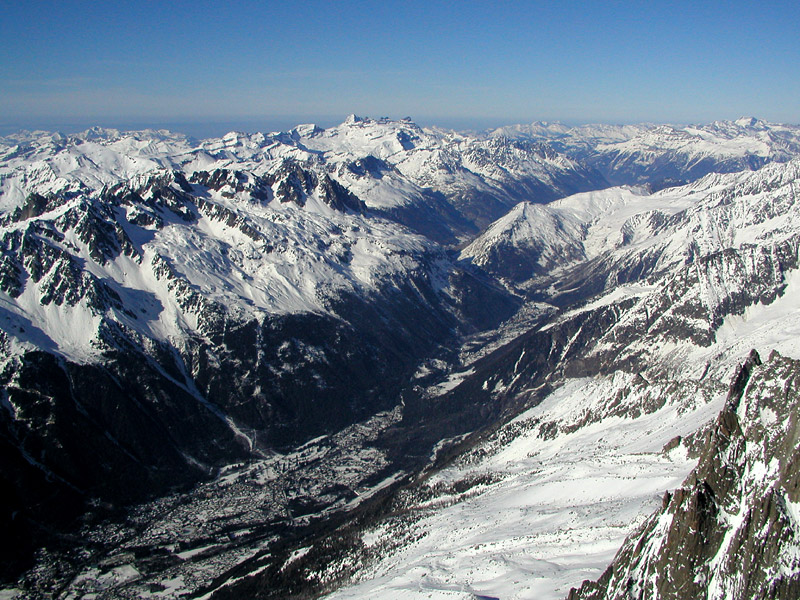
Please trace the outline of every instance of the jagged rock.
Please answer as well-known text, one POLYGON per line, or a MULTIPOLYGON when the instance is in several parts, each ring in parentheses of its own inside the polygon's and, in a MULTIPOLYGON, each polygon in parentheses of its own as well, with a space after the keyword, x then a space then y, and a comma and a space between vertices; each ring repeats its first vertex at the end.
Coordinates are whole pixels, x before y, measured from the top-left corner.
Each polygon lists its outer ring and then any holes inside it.
POLYGON ((275 197, 282 203, 291 202, 301 207, 305 205, 306 198, 318 184, 318 176, 311 171, 305 169, 295 161, 286 161, 277 171, 266 178, 268 184, 275 187, 275 197))
POLYGON ((353 194, 336 181, 325 175, 319 183, 319 188, 321 197, 326 204, 335 210, 344 211, 348 209, 358 212, 364 212, 367 206, 353 194))
POLYGON ((264 240, 264 236, 254 226, 247 222, 246 218, 241 216, 229 209, 214 202, 206 200, 202 198, 196 198, 195 202, 202 213, 209 219, 223 223, 229 227, 237 229, 254 241, 264 240))
POLYGON ((13 212, 11 216, 12 220, 17 222, 40 216, 54 207, 53 197, 48 198, 44 196, 35 193, 28 196, 24 204, 13 212))
POLYGON ((382 160, 372 155, 364 157, 344 164, 343 167, 356 176, 363 178, 369 177, 379 179, 385 174, 393 170, 389 164, 382 160))
POLYGON ((234 198, 237 193, 248 192, 251 198, 261 201, 269 201, 269 190, 265 181, 259 177, 254 177, 242 171, 235 171, 227 169, 216 169, 212 172, 202 171, 195 171, 189 178, 189 182, 220 192, 223 197, 234 198))
POLYGON ((732 379, 727 402, 707 440, 696 468, 678 491, 666 496, 661 510, 651 516, 637 532, 627 540, 609 568, 597 582, 588 581, 570 593, 569 600, 632 599, 703 599, 750 598, 793 599, 800 593, 800 521, 795 507, 800 499, 800 479, 796 468, 800 461, 800 442, 797 425, 800 421, 800 400, 797 385, 800 380, 800 361, 784 358, 774 351, 764 365, 754 350, 732 379))

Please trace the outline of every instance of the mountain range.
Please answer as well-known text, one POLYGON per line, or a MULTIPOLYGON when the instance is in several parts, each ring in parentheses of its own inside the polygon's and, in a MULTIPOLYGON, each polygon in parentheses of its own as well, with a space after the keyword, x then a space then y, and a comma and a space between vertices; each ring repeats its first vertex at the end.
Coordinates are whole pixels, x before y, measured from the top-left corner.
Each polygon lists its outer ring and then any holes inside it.
POLYGON ((792 383, 800 353, 797 318, 800 127, 746 119, 686 127, 651 125, 573 127, 538 122, 469 134, 351 115, 340 126, 196 139, 166 131, 123 132, 97 128, 75 135, 30 131, 0 139, 0 418, 1 512, 3 572, 8 597, 319 597, 480 597, 553 598, 682 597, 677 587, 691 581, 700 597, 794 597, 796 590, 797 481, 792 467, 797 448, 792 383), (774 534, 778 538, 746 566, 740 556, 774 534))

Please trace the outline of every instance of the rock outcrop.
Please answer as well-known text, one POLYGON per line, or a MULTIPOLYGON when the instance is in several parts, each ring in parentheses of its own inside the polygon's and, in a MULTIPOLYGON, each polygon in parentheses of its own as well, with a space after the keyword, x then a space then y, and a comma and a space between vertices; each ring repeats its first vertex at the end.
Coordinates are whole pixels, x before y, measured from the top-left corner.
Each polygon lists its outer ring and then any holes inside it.
POLYGON ((708 435, 698 465, 680 489, 665 495, 662 508, 648 519, 637 533, 628 539, 601 578, 595 582, 588 581, 570 593, 569 600, 602 600, 763 599, 790 600, 800 597, 800 405, 800 362, 772 353, 763 365, 755 350, 734 377, 726 404, 708 435))

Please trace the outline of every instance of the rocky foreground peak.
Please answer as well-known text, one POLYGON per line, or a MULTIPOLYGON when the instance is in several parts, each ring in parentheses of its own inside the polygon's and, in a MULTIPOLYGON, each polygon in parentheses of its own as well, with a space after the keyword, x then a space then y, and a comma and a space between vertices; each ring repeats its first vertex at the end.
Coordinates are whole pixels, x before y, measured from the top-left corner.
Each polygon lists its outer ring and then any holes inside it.
POLYGON ((570 593, 569 600, 631 599, 709 599, 747 598, 794 599, 800 597, 800 449, 800 362, 773 352, 763 364, 755 350, 734 376, 726 404, 708 435, 698 464, 679 490, 665 494, 662 508, 650 517, 639 530, 629 538, 598 582, 587 581, 570 593))

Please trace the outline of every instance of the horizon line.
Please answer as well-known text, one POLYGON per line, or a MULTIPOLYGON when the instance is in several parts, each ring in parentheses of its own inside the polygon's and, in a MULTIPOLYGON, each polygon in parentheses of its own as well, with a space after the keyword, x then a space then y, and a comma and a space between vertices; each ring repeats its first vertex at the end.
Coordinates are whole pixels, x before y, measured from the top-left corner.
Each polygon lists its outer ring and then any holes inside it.
POLYGON ((718 118, 709 120, 605 119, 548 118, 520 119, 496 117, 481 117, 405 116, 401 117, 360 115, 352 113, 344 116, 303 114, 297 115, 244 116, 235 118, 215 117, 186 118, 176 117, 47 117, 24 119, 0 119, 0 136, 8 136, 21 133, 40 131, 70 135, 97 129, 131 132, 153 130, 163 130, 203 139, 218 137, 232 132, 243 133, 284 133, 302 125, 316 125, 325 129, 345 123, 352 116, 365 120, 410 121, 423 127, 438 127, 458 132, 484 132, 504 127, 539 124, 572 127, 595 125, 626 126, 631 125, 663 125, 682 126, 710 124, 716 122, 733 122, 743 119, 753 119, 776 125, 800 125, 792 122, 763 119, 754 115, 740 115, 734 118, 718 118), (215 130, 220 133, 196 135, 191 130, 215 130))

